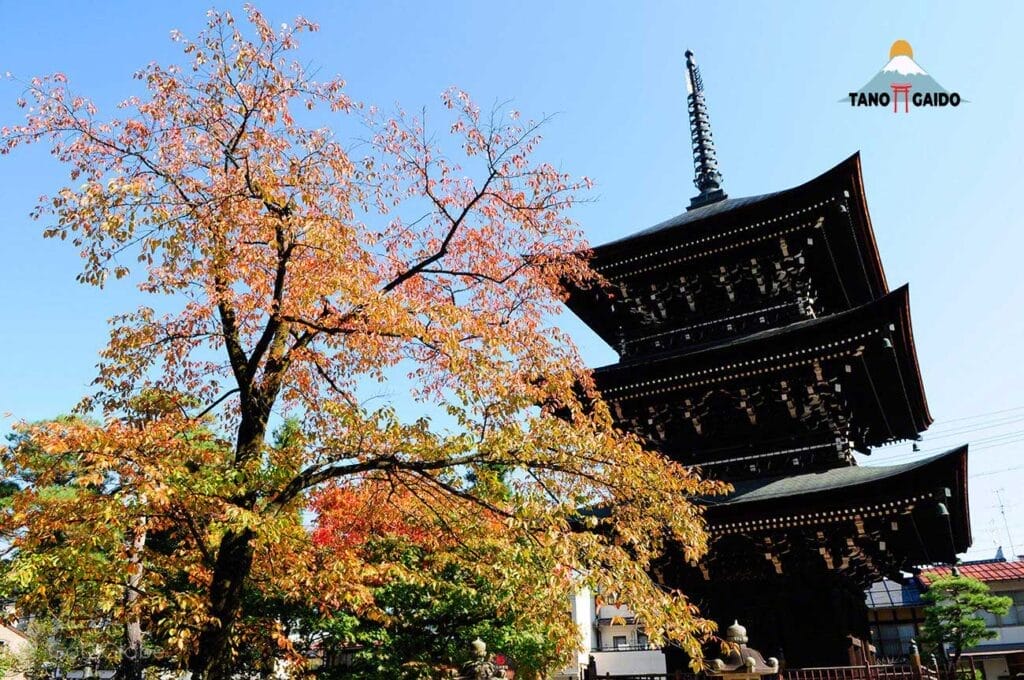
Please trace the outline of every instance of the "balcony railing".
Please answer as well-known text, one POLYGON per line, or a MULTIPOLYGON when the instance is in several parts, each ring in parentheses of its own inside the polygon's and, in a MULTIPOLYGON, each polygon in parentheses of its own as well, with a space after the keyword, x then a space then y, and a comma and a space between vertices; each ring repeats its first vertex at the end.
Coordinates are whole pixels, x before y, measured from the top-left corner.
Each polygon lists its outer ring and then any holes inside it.
POLYGON ((608 652, 631 651, 660 651, 661 647, 656 646, 649 643, 642 643, 638 644, 613 644, 601 646, 596 646, 591 649, 592 652, 608 652))

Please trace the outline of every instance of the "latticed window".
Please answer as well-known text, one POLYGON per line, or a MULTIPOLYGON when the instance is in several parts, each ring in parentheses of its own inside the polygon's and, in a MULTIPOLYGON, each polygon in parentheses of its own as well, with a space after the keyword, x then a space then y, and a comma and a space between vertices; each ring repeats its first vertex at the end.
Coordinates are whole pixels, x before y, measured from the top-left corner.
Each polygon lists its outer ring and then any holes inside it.
POLYGON ((909 653, 910 640, 920 637, 913 622, 901 622, 899 623, 881 623, 871 626, 871 637, 876 646, 878 654, 883 658, 894 659, 905 657, 909 653))

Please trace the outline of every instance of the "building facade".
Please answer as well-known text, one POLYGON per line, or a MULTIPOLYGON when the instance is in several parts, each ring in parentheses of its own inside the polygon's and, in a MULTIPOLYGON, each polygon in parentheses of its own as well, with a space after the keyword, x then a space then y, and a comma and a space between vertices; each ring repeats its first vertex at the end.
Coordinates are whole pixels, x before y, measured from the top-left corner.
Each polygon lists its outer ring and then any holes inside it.
MULTIPOLYGON (((966 651, 965 656, 984 672, 984 680, 1001 680, 1024 675, 1024 561, 1020 557, 1011 561, 1000 559, 965 563, 957 566, 960 575, 978 579, 987 584, 993 593, 1011 598, 1012 603, 1006 615, 995 615, 984 612, 979 613, 995 636, 966 651)), ((922 571, 918 580, 926 587, 935 577, 950 573, 950 567, 940 567, 922 571)))
POLYGON ((581 645, 574 663, 557 675, 562 678, 579 678, 589 664, 597 676, 646 675, 664 675, 666 671, 666 658, 661 649, 650 644, 642 624, 627 606, 603 603, 589 589, 583 588, 573 596, 571 603, 573 617, 579 629, 581 645))
MULTIPOLYGON (((996 636, 966 651, 963 658, 983 674, 984 680, 1003 680, 1016 677, 1024 671, 1024 560, 1019 558, 1011 561, 999 558, 958 564, 959 574, 977 579, 987 584, 993 593, 1010 597, 1013 603, 1006 615, 995 615, 984 612, 977 613, 996 636)), ((880 658, 895 661, 905 661, 912 640, 920 639, 923 625, 925 604, 921 597, 935 577, 950 574, 950 567, 932 567, 922 571, 919 575, 901 580, 885 580, 874 584, 867 592, 871 638, 880 658)))

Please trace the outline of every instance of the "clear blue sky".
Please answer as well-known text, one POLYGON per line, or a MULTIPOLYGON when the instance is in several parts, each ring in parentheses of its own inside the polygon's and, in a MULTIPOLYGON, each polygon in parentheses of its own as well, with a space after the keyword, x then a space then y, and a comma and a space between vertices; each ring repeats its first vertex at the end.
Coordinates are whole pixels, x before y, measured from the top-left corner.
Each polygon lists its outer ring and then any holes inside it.
MULTIPOLYGON (((1024 88, 1020 87, 1022 3, 949 3, 547 2, 263 2, 258 6, 278 23, 299 12, 321 24, 321 32, 304 41, 303 54, 327 74, 341 73, 353 98, 382 105, 435 106, 444 87, 458 84, 483 104, 508 99, 527 114, 557 113, 540 154, 568 170, 597 178, 596 200, 576 213, 593 243, 613 239, 680 213, 693 193, 681 53, 692 47, 702 66, 726 189, 733 197, 776 190, 810 179, 858 149, 862 154, 870 212, 891 286, 910 281, 918 355, 936 424, 920 446, 926 451, 975 440, 970 462, 975 558, 1009 544, 995 493, 1003 488, 1010 534, 1018 551, 1024 553, 1024 435, 1024 409, 995 413, 1024 406, 1022 351, 1024 336, 1024 231, 1017 204, 1024 191, 1024 88), (955 110, 915 111, 908 115, 853 109, 836 101, 865 83, 887 61, 889 45, 899 37, 912 43, 917 61, 948 89, 957 90, 971 102, 955 110)), ((106 334, 105 319, 130 303, 130 291, 116 288, 105 293, 75 285, 76 254, 64 244, 42 240, 39 226, 26 218, 36 197, 59 186, 66 176, 40 149, 0 160, 0 228, 2 232, 0 367, 0 412, 32 420, 65 411, 85 392, 106 334)), ((1 0, 0 69, 24 77, 60 69, 105 109, 134 87, 129 75, 149 60, 181 61, 167 36, 172 27, 194 34, 210 2, 29 2, 1 0)), ((568 317, 564 319, 593 365, 613 361, 611 351, 568 317)), ((16 85, 0 84, 0 123, 18 120, 16 85)), ((909 444, 877 452, 871 461, 906 460, 909 444)), ((241 14, 241 5, 219 6, 241 14)))

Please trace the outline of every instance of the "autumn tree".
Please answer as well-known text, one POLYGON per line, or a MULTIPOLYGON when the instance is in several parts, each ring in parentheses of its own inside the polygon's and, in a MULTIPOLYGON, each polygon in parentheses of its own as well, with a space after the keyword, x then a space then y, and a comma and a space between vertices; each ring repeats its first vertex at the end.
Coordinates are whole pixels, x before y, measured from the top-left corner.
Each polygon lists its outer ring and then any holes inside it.
POLYGON ((946 660, 948 668, 955 671, 958 667, 963 651, 984 640, 996 637, 996 632, 989 630, 982 613, 1005 615, 1012 604, 1012 598, 992 594, 986 584, 976 579, 956 574, 938 577, 930 583, 922 598, 926 603, 922 640, 946 660))
MULTIPOLYGON (((501 516, 472 508, 426 506, 408 493, 377 479, 355 486, 332 486, 318 493, 312 505, 318 517, 312 541, 333 552, 358 552, 368 565, 387 566, 387 574, 372 591, 375 615, 366 616, 357 611, 332 611, 309 628, 324 634, 319 640, 329 659, 344 657, 347 663, 323 670, 325 677, 399 678, 438 677, 444 669, 456 669, 471 658, 470 641, 478 637, 487 641, 491 650, 503 655, 522 679, 546 677, 563 666, 578 643, 564 595, 572 586, 562 565, 543 561, 546 556, 532 549, 520 536, 506 534, 501 516), (458 534, 445 528, 451 521, 461 524, 458 534)), ((499 475, 482 483, 494 483, 491 493, 503 486, 499 475)))
POLYGON ((221 492, 223 481, 219 464, 231 449, 192 419, 164 411, 172 405, 145 395, 133 400, 130 411, 104 425, 83 418, 66 417, 25 427, 10 438, 10 445, 1 458, 6 480, 19 489, 0 502, 9 555, 0 578, 0 593, 17 602, 20 611, 35 618, 37 662, 68 670, 90 663, 116 668, 118 678, 140 678, 144 666, 174 666, 174 656, 154 648, 154 641, 171 648, 201 592, 202 553, 211 549, 209 531, 198 528, 211 517, 202 495, 221 492))
MULTIPOLYGON (((448 90, 438 124, 402 112, 388 118, 349 99, 340 79, 315 81, 295 54, 298 36, 317 28, 304 18, 276 29, 252 7, 242 26, 228 13, 210 12, 207 28, 193 40, 173 32, 187 59, 185 65, 148 65, 135 74, 144 92, 120 102, 116 116, 102 116, 93 101, 73 91, 62 73, 23 82, 26 121, 2 129, 1 152, 41 143, 69 170, 70 183, 39 203, 33 215, 45 223, 44 235, 69 241, 83 255, 79 281, 97 287, 124 278, 155 301, 114 317, 93 392, 78 407, 105 422, 93 427, 23 426, 22 433, 65 464, 82 489, 125 484, 125 493, 49 498, 30 485, 16 494, 3 521, 22 566, 54 547, 39 536, 54 536, 61 551, 117 555, 117 567, 144 580, 94 579, 111 621, 148 621, 195 679, 228 677, 248 634, 247 593, 314 598, 320 607, 373 606, 370 591, 382 573, 355 550, 326 557, 312 546, 301 516, 310 493, 326 483, 382 481, 430 506, 463 515, 472 507, 499 518, 512 543, 565 568, 550 584, 564 588, 570 565, 579 582, 600 586, 636 608, 655 640, 666 634, 699 657, 698 639, 711 629, 680 593, 662 593, 647 577, 647 567, 671 539, 693 560, 707 548, 700 510, 685 498, 717 489, 616 430, 570 340, 550 324, 561 305, 561 283, 592 284, 582 240, 568 213, 588 184, 534 159, 541 122, 521 122, 514 111, 482 113, 464 92, 448 90), (176 406, 139 427, 123 422, 140 394, 168 394, 176 406), (154 521, 188 546, 164 555, 151 540, 125 540, 150 534, 154 521), (274 414, 297 420, 287 447, 270 442, 274 414), (508 471, 515 500, 491 492, 484 480, 496 470, 508 471), (401 393, 402 410, 365 397, 380 389, 401 393), (606 505, 601 520, 579 521, 582 504, 606 505)), ((79 585, 48 568, 23 570, 25 610, 79 585)), ((458 537, 464 525, 451 521, 445 530, 458 537)))

